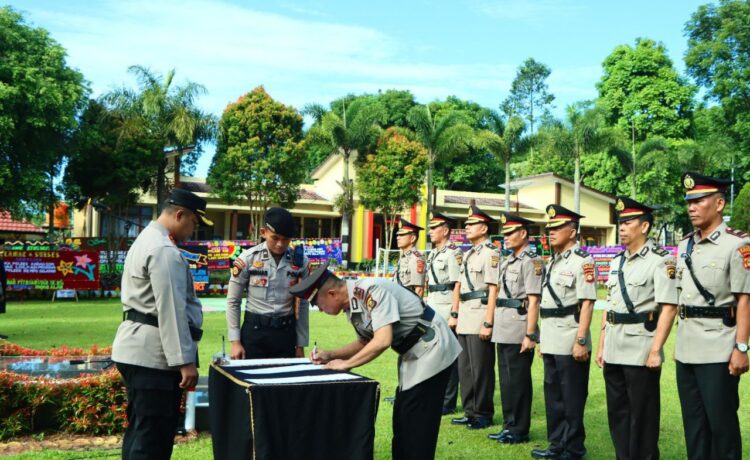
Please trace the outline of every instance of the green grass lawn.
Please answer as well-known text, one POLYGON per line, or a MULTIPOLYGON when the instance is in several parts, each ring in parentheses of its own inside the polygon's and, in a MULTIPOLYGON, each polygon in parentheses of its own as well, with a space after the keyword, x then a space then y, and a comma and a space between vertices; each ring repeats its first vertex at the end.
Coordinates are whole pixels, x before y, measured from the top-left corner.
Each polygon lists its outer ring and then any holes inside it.
MULTIPOLYGON (((45 348, 62 345, 88 347, 92 344, 110 345, 121 317, 121 306, 112 300, 74 303, 27 302, 9 304, 7 314, 0 316, 0 333, 10 336, 11 341, 31 348, 45 348)), ((474 459, 497 458, 529 458, 529 451, 533 448, 546 446, 546 428, 542 385, 543 365, 537 355, 533 366, 534 390, 533 417, 529 444, 518 446, 502 446, 486 439, 487 434, 497 431, 498 426, 476 432, 450 425, 449 417, 444 417, 437 449, 437 458, 470 458, 474 459)), ((662 375, 662 406, 660 446, 662 457, 666 459, 686 458, 675 376, 675 366, 671 359, 665 363, 662 375)), ((592 363, 586 419, 588 459, 612 459, 614 455, 607 424, 604 384, 601 371, 592 363)), ((316 340, 320 348, 329 348, 344 344, 354 339, 354 333, 344 316, 330 317, 318 312, 311 312, 310 331, 311 340, 316 340)), ((396 387, 396 355, 390 350, 376 361, 355 371, 381 382, 381 396, 393 395, 396 387)), ((201 363, 208 363, 211 355, 221 350, 221 337, 226 328, 224 313, 207 313, 205 317, 204 336, 200 350, 201 363)), ((381 402, 376 427, 376 459, 390 458, 390 445, 392 406, 381 402)), ((740 419, 745 448, 743 457, 750 457, 750 391, 747 375, 740 383, 741 400, 740 419)), ((210 437, 189 444, 175 447, 174 459, 212 458, 210 437)), ((11 458, 28 459, 48 458, 60 459, 114 457, 117 453, 104 451, 88 453, 47 451, 27 454, 11 458)), ((500 424, 499 394, 495 394, 495 423, 500 424)), ((672 356, 673 338, 669 339, 666 355, 672 356)), ((599 324, 601 312, 595 312, 593 324, 599 324)), ((593 327, 594 344, 598 341, 598 327, 593 327)), ((207 372, 204 364, 202 375, 207 372)))

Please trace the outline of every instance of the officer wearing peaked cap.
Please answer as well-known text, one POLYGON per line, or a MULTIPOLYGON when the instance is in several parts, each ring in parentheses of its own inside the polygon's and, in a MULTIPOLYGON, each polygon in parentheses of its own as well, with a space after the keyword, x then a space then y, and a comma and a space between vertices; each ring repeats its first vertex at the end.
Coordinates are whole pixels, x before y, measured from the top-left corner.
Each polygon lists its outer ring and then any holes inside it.
POLYGON ((152 222, 138 235, 127 254, 123 269, 121 298, 123 305, 124 320, 118 328, 112 348, 112 358, 123 378, 127 390, 128 404, 127 409, 128 427, 123 438, 122 455, 123 459, 170 459, 178 419, 182 389, 193 387, 198 380, 197 361, 197 343, 202 337, 202 306, 195 293, 193 281, 188 264, 175 244, 189 239, 198 225, 212 225, 206 214, 206 201, 187 190, 175 189, 170 194, 167 204, 156 221, 152 222))
POLYGON ((500 284, 492 338, 492 342, 496 343, 498 370, 503 417, 503 428, 499 433, 489 435, 490 439, 496 440, 502 444, 515 444, 527 442, 531 418, 532 389, 531 368, 533 361, 535 344, 539 339, 537 322, 544 270, 543 259, 529 248, 529 237, 532 221, 511 213, 503 212, 500 218, 501 232, 504 236, 504 248, 513 252, 501 265, 499 280, 500 284))
POLYGON ((750 236, 727 227, 721 216, 726 204, 725 191, 732 181, 689 172, 682 176, 689 219, 696 230, 678 244, 677 281, 679 289, 679 317, 675 347, 676 373, 683 418, 688 458, 695 459, 713 458, 739 459, 743 456, 737 412, 739 405, 738 386, 740 375, 748 371, 748 334, 750 330, 750 236))
POLYGON ((425 275, 426 270, 424 257, 415 247, 420 232, 423 228, 409 222, 402 218, 397 233, 397 245, 400 250, 400 255, 394 276, 395 281, 400 285, 404 286, 412 290, 421 297, 424 293, 425 275))
POLYGON ((464 417, 452 419, 452 424, 465 425, 470 429, 481 429, 491 426, 494 413, 493 397, 494 393, 494 371, 495 357, 493 345, 490 341, 492 334, 501 256, 499 249, 489 241, 490 227, 495 221, 477 206, 472 205, 469 211, 469 216, 465 223, 466 236, 473 246, 466 252, 461 269, 460 284, 460 300, 455 316, 450 319, 450 326, 455 325, 458 338, 463 350, 459 358, 459 377, 464 417))
POLYGON ((606 390, 609 427, 617 459, 659 459, 660 378, 664 344, 668 336, 676 314, 677 294, 674 257, 667 251, 659 247, 648 236, 653 224, 653 208, 626 197, 618 197, 615 208, 619 225, 619 237, 626 249, 611 260, 609 270, 607 307, 602 319, 602 328, 596 362, 603 370, 606 390))
POLYGON ((544 387, 547 422, 548 449, 532 449, 532 457, 549 459, 564 458, 581 459, 585 454, 584 408, 588 393, 591 342, 589 329, 596 292, 595 284, 596 278, 593 258, 579 247, 577 241, 579 222, 584 216, 558 205, 547 206, 549 241, 554 253, 546 269, 540 310, 541 324, 540 349, 544 365, 544 387))
POLYGON ((451 365, 460 352, 459 344, 444 319, 406 288, 383 279, 372 278, 344 281, 327 271, 327 262, 289 290, 293 295, 309 300, 325 313, 332 315, 345 311, 356 332, 357 340, 343 347, 329 351, 319 350, 310 354, 313 362, 326 364, 326 368, 346 371, 363 365, 375 359, 389 347, 399 355, 398 384, 393 412, 392 459, 434 459, 440 423, 442 405, 451 365))
POLYGON ((306 302, 301 302, 296 313, 294 297, 289 293, 289 287, 295 285, 308 271, 308 261, 300 245, 293 250, 289 247, 291 239, 296 235, 294 219, 288 210, 274 206, 264 214, 264 225, 261 229, 262 243, 242 252, 233 263, 227 299, 227 320, 232 359, 274 358, 304 356, 303 348, 309 343, 309 309, 306 302), (244 291, 247 299, 244 320, 240 329, 240 309, 244 291))
MULTIPOLYGON (((450 318, 451 310, 458 307, 460 287, 458 283, 463 256, 461 248, 450 242, 451 230, 456 223, 454 219, 438 212, 433 212, 429 225, 429 233, 433 248, 427 259, 427 267, 428 291, 427 303, 437 311, 447 322, 450 318)), ((451 368, 451 374, 446 391, 443 408, 443 414, 445 415, 455 412, 458 392, 458 364, 455 360, 451 368)))

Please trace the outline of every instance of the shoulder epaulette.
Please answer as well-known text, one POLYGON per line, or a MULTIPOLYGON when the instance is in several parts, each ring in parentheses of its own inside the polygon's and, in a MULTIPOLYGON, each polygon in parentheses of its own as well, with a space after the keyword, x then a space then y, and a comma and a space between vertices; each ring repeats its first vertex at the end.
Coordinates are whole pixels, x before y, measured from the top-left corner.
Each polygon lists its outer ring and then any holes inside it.
POLYGON ((582 249, 578 248, 575 249, 575 254, 579 256, 580 257, 585 258, 589 256, 589 253, 582 249))
POLYGON ((618 253, 614 256, 613 255, 613 260, 618 257, 623 256, 623 258, 626 252, 626 250, 624 250, 618 253))
POLYGON ((497 249, 497 248, 491 241, 487 240, 484 243, 487 247, 497 249))
POLYGON ((537 256, 537 254, 531 251, 525 251, 524 254, 530 258, 533 258, 537 256))
POLYGON ((696 233, 695 232, 692 232, 688 233, 688 234, 684 236, 682 240, 685 240, 689 238, 694 237, 692 236, 696 233))
POLYGON ((449 249, 453 250, 460 249, 456 244, 452 243, 451 242, 448 246, 448 250, 449 249))
POLYGON ((730 227, 727 227, 725 231, 729 234, 740 238, 748 238, 748 234, 739 230, 734 229, 730 227))
POLYGON ((422 257, 422 254, 417 250, 415 249, 412 251, 414 255, 418 257, 422 257))
POLYGON ((652 252, 662 257, 669 255, 670 255, 670 252, 667 250, 663 248, 657 246, 651 248, 652 252))

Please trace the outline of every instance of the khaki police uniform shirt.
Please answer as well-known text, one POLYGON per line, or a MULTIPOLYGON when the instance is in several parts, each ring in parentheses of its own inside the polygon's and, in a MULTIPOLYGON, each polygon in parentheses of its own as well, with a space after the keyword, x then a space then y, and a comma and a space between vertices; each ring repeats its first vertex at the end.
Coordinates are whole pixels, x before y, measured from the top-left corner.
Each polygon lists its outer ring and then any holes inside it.
MULTIPOLYGON (((293 250, 289 248, 277 263, 264 242, 242 252, 233 264, 227 300, 227 320, 229 341, 240 340, 240 313, 243 291, 247 290, 246 310, 252 313, 277 317, 284 317, 294 314, 295 297, 289 293, 289 288, 309 272, 309 262, 305 256, 302 266, 293 266, 293 250)), ((301 300, 299 307, 299 314, 296 322, 297 346, 304 347, 309 343, 309 301, 301 300)))
MULTIPOLYGON (((432 250, 427 258, 427 272, 428 286, 442 284, 453 284, 459 281, 460 273, 460 269, 463 259, 463 253, 459 247, 453 244, 446 244, 441 248, 432 250)), ((445 319, 449 319, 453 301, 453 288, 445 291, 430 292, 428 287, 428 292, 427 303, 432 307, 445 319)))
MULTIPOLYGON (((512 254, 501 264, 500 275, 498 286, 498 299, 527 299, 529 294, 536 295, 541 295, 544 272, 544 264, 542 258, 524 247, 518 254, 512 254), (510 293, 510 297, 505 291, 503 284, 503 278, 510 293)), ((495 311, 492 342, 507 344, 518 344, 522 343, 527 331, 527 314, 521 315, 516 308, 501 307, 498 302, 498 306, 495 311)), ((528 308, 527 301, 524 308, 528 308)))
MULTIPOLYGON (((488 290, 490 285, 497 285, 499 277, 499 270, 501 259, 501 254, 498 248, 488 240, 474 246, 466 252, 461 268, 460 287, 460 293, 488 290)), ((459 311, 456 330, 458 334, 469 334, 478 335, 485 319, 487 305, 481 303, 481 299, 473 299, 460 302, 459 311)))
MULTIPOLYGON (((715 307, 736 304, 735 294, 750 293, 750 237, 743 233, 732 230, 723 222, 715 231, 702 240, 698 232, 689 236, 695 242, 691 258, 695 276, 707 291, 715 296, 715 307)), ((726 326, 721 318, 688 318, 678 320, 677 333, 675 348, 675 359, 683 363, 694 364, 728 362, 736 342, 736 326, 726 326)), ((687 249, 687 238, 680 242, 678 249, 677 270, 678 283, 680 290, 679 305, 704 306, 709 305, 695 286, 684 259, 687 249)))
POLYGON ((423 255, 415 249, 402 252, 397 265, 394 279, 401 285, 412 289, 424 286, 425 282, 425 263, 423 255))
MULTIPOLYGON (((677 305, 677 296, 676 265, 675 258, 667 251, 657 246, 652 240, 648 240, 644 246, 634 254, 630 254, 627 250, 611 259, 608 280, 606 284, 608 291, 607 310, 619 313, 629 313, 621 292, 619 280, 619 266, 624 256, 623 275, 627 293, 634 307, 634 313, 658 312, 660 304, 677 305)), ((605 326, 605 338, 603 355, 604 361, 611 364, 645 366, 655 334, 655 329, 650 331, 645 328, 643 323, 631 324, 611 324, 607 322, 605 326)))
MULTIPOLYGON (((595 272, 593 258, 576 244, 570 249, 561 254, 556 254, 550 261, 546 269, 549 274, 549 283, 561 301, 564 307, 580 304, 583 300, 596 300, 595 272)), ((577 333, 579 325, 575 320, 574 315, 570 315, 561 318, 551 317, 541 319, 540 349, 541 353, 564 355, 572 355, 572 350, 577 338, 577 333)), ((558 308, 549 292, 548 286, 545 284, 542 295, 541 308, 546 309, 558 308)), ((591 349, 590 331, 587 331, 587 349, 591 349)))
POLYGON ((196 362, 197 343, 192 340, 189 327, 201 328, 203 318, 201 304, 196 295, 188 263, 170 238, 167 229, 156 222, 151 222, 137 237, 127 254, 123 268, 121 296, 124 311, 131 310, 158 317, 159 328, 128 320, 122 322, 118 328, 113 344, 112 359, 116 362, 164 370, 196 362))
MULTIPOLYGON (((364 278, 347 282, 348 293, 350 302, 347 314, 349 320, 354 327, 360 340, 367 342, 373 338, 375 331, 387 325, 391 325, 393 330, 392 341, 397 343, 409 334, 418 323, 423 312, 422 300, 412 292, 382 278, 364 278)), ((429 329, 416 344, 399 358, 399 386, 401 391, 405 391, 437 374, 451 365, 460 353, 461 347, 444 319, 436 314, 428 325, 429 329)))

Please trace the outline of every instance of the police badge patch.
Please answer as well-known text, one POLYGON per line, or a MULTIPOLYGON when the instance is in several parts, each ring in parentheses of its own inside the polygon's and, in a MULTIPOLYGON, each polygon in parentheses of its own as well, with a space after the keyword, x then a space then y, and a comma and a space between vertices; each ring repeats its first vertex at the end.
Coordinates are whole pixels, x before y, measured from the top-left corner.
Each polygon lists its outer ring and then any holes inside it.
POLYGON ((534 259, 533 262, 535 275, 538 276, 542 276, 543 272, 543 261, 540 259, 534 259))
POLYGON ((232 276, 238 276, 246 264, 245 263, 241 258, 237 258, 233 263, 233 264, 230 270, 232 276))
POLYGON ((667 275, 669 279, 675 279, 676 277, 676 266, 674 261, 669 260, 665 262, 667 275))
POLYGON ((750 245, 746 245, 738 249, 739 252, 743 259, 743 264, 744 268, 750 270, 750 245))
POLYGON ((425 264, 424 260, 420 259, 418 259, 416 265, 417 273, 421 274, 425 272, 425 264))
POLYGON ((499 264, 500 260, 500 257, 498 256, 493 256, 495 255, 491 256, 491 267, 493 268, 497 268, 499 264))
POLYGON ((593 283, 595 280, 595 268, 594 264, 591 263, 587 263, 582 265, 582 269, 584 274, 584 278, 586 282, 593 283))
POLYGON ((377 301, 373 298, 372 294, 368 294, 365 301, 368 311, 372 311, 377 305, 377 301))

